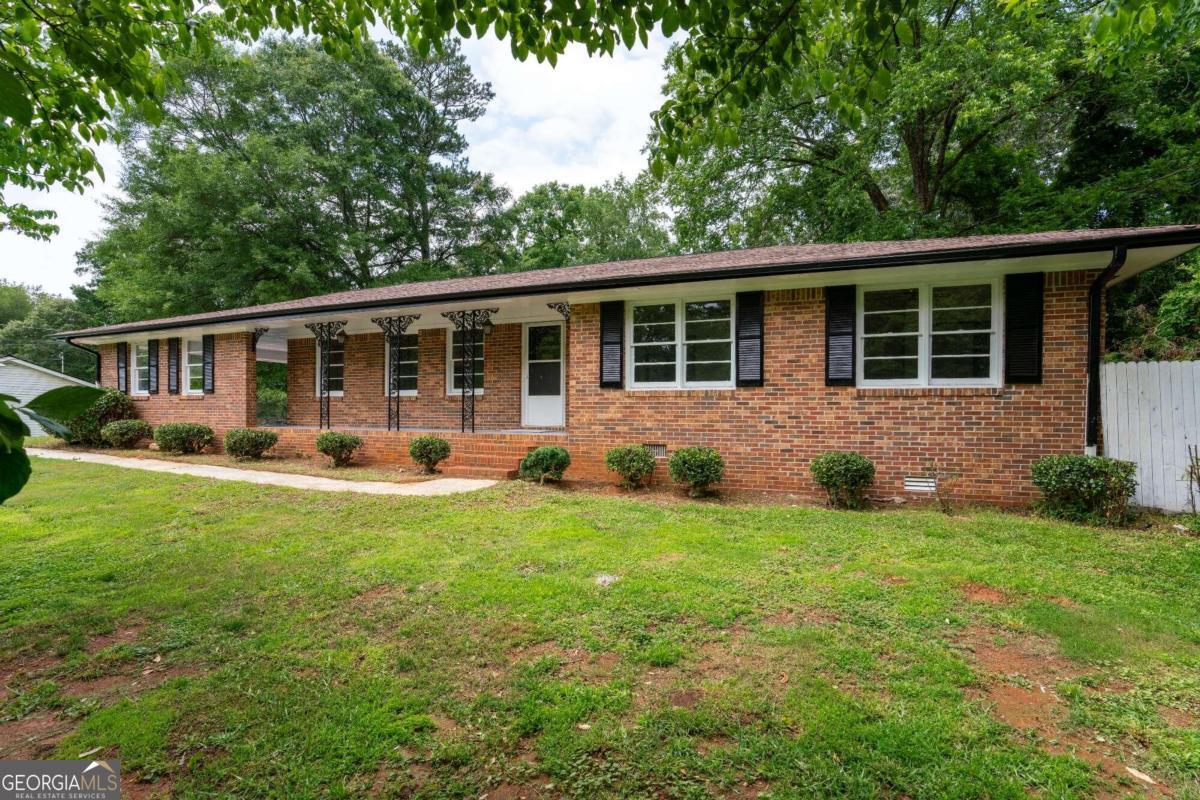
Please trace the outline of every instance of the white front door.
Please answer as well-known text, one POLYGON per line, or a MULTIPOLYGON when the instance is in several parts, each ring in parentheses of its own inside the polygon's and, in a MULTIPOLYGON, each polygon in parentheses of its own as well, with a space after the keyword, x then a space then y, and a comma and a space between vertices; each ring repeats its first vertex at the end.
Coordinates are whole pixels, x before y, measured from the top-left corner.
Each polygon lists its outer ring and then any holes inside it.
POLYGON ((564 403, 565 390, 564 349, 564 325, 560 323, 530 323, 525 325, 523 347, 524 360, 523 371, 523 424, 527 426, 546 427, 562 426, 565 422, 564 403))

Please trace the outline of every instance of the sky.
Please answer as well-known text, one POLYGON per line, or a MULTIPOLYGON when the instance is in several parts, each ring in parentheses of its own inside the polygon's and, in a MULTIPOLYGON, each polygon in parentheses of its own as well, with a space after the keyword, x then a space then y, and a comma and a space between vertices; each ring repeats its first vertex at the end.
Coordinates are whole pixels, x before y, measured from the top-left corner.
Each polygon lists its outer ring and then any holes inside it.
MULTIPOLYGON (((661 104, 662 65, 669 44, 664 38, 651 38, 649 48, 618 49, 613 57, 589 57, 583 47, 571 47, 554 68, 530 58, 522 63, 513 58, 506 42, 467 40, 462 48, 477 78, 490 83, 496 95, 483 118, 462 128, 470 144, 469 156, 473 168, 493 174, 516 195, 539 183, 554 180, 573 184, 598 185, 622 173, 632 178, 645 167, 644 147, 651 123, 649 114, 661 104)), ((104 199, 117 192, 121 160, 117 149, 108 144, 97 151, 107 177, 82 195, 59 189, 43 192, 7 189, 6 200, 57 211, 60 230, 48 243, 0 230, 0 278, 36 286, 54 294, 69 295, 71 285, 81 281, 75 273, 75 252, 102 229, 104 199)))

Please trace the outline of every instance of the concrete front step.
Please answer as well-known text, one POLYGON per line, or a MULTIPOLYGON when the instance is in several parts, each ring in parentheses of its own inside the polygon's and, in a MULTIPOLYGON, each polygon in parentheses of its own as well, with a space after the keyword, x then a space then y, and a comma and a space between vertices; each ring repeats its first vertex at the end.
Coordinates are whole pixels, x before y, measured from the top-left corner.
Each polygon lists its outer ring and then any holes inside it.
POLYGON ((441 469, 441 475, 449 477, 464 477, 498 479, 512 479, 517 477, 518 469, 501 466, 463 465, 461 466, 448 466, 441 469))

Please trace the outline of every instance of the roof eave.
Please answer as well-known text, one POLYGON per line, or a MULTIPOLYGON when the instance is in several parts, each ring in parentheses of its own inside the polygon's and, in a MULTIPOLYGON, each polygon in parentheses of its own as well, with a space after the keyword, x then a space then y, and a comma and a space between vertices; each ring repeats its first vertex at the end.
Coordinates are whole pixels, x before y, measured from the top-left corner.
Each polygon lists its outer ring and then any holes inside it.
POLYGON ((154 321, 55 333, 54 338, 65 339, 133 333, 248 321, 257 319, 313 316, 343 311, 401 307, 463 301, 552 294, 568 291, 617 289, 673 283, 686 283, 727 279, 854 270, 868 268, 895 268, 909 266, 1101 252, 1118 245, 1141 248, 1200 243, 1200 229, 1151 232, 1143 235, 1124 233, 1078 241, 1038 242, 847 258, 829 262, 795 262, 779 264, 742 266, 693 272, 671 272, 652 275, 626 276, 588 281, 567 281, 526 288, 511 287, 502 289, 447 293, 422 297, 331 304, 278 312, 261 311, 196 318, 183 323, 161 323, 154 321))

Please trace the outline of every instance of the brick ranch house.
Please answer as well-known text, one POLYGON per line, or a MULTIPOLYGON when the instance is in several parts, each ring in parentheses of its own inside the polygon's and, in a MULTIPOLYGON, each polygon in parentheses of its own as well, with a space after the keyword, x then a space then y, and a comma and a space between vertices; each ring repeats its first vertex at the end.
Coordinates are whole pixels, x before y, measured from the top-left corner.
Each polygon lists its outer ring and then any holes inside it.
POLYGON ((568 478, 607 480, 602 454, 615 444, 644 443, 661 456, 685 445, 713 445, 727 460, 726 486, 816 494, 807 469, 812 457, 833 449, 861 451, 877 464, 875 496, 916 498, 929 491, 929 476, 956 474, 955 495, 983 502, 1022 504, 1035 498, 1028 467, 1039 455, 1095 449, 1098 437, 1098 371, 1104 289, 1200 244, 1200 225, 827 245, 779 246, 378 287, 250 307, 65 332, 60 337, 97 351, 102 385, 129 392, 147 422, 202 421, 217 430, 256 425, 256 361, 287 363, 287 423, 274 425, 280 455, 314 454, 318 428, 353 432, 365 440, 362 462, 408 462, 408 440, 431 430, 452 441, 448 474, 508 474, 527 450, 540 445, 564 445, 574 458, 568 478))

